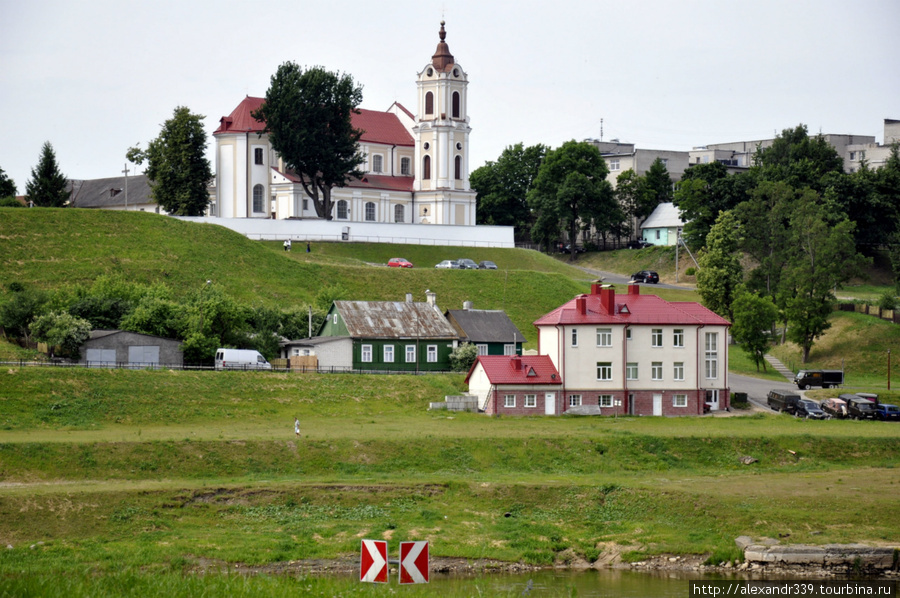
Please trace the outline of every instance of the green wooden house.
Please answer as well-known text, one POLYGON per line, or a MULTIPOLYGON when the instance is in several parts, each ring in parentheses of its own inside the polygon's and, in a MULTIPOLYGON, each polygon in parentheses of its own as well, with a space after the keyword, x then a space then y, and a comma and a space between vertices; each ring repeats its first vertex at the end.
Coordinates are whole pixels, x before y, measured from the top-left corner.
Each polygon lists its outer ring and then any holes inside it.
POLYGON ((444 315, 458 333, 461 342, 468 342, 476 345, 479 355, 522 355, 522 344, 527 340, 503 310, 474 310, 471 302, 466 301, 463 310, 448 310, 444 315))
POLYGON ((373 301, 334 301, 318 333, 319 337, 349 337, 352 342, 352 362, 348 365, 356 370, 397 371, 443 371, 450 370, 449 356, 459 341, 459 336, 436 305, 434 293, 427 292, 428 302, 414 302, 409 294, 405 302, 373 301))

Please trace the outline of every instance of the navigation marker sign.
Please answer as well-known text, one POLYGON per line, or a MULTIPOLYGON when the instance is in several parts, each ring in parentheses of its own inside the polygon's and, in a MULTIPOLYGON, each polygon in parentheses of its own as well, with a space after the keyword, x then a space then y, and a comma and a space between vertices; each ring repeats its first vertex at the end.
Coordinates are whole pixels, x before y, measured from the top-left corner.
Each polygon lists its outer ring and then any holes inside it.
POLYGON ((429 583, 429 550, 427 541, 416 541, 414 542, 400 542, 400 584, 429 583))
POLYGON ((360 582, 384 583, 388 583, 387 548, 387 542, 374 540, 362 540, 361 545, 361 555, 360 582))

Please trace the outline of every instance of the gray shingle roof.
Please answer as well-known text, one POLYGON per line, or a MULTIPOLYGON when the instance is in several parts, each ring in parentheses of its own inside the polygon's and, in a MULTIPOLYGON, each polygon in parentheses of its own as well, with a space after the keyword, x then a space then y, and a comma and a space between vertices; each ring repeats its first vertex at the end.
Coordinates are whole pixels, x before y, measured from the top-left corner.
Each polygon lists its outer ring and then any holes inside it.
POLYGON ((526 342, 525 337, 512 322, 504 311, 498 310, 450 310, 446 313, 451 322, 455 322, 462 335, 472 342, 502 342, 507 343, 514 342, 526 342))
POLYGON ((362 301, 334 301, 336 306, 351 336, 355 338, 439 338, 455 339, 459 336, 456 331, 437 309, 428 303, 414 302, 362 301))

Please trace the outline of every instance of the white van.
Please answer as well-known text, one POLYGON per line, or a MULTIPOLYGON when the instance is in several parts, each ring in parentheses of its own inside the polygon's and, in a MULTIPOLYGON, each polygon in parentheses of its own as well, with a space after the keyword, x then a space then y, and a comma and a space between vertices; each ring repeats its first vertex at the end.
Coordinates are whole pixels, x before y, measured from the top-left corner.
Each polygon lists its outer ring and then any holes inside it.
POLYGON ((257 350, 247 350, 220 348, 216 350, 215 363, 215 370, 230 369, 265 370, 273 369, 271 365, 257 350))

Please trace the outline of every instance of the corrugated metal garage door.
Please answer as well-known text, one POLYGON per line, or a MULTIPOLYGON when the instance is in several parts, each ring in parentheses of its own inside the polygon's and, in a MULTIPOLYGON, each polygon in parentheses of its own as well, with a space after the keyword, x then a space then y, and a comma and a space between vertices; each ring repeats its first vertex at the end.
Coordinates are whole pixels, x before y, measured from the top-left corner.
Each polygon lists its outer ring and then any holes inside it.
POLYGON ((143 367, 150 367, 159 365, 159 346, 129 346, 129 365, 133 365, 143 367))
POLYGON ((89 365, 94 366, 103 367, 116 364, 116 349, 92 349, 88 348, 86 354, 86 359, 89 365))

